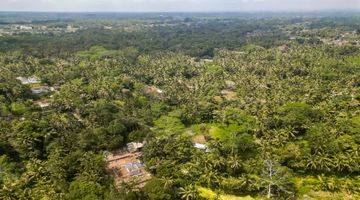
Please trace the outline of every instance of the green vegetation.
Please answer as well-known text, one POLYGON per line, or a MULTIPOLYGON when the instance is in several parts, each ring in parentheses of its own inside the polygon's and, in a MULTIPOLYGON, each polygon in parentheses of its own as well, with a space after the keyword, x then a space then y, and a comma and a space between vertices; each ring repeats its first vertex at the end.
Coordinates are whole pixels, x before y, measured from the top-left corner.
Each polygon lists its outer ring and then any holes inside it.
POLYGON ((74 18, 70 22, 61 19, 57 22, 42 22, 46 25, 56 27, 58 23, 89 27, 78 32, 53 35, 4 35, 0 39, 0 199, 85 199, 251 199, 360 199, 360 114, 360 55, 358 27, 360 20, 358 16, 337 17, 299 18, 289 16, 252 18, 243 16, 219 17, 193 15, 189 17, 156 17, 150 18, 87 20, 74 18), (105 152, 121 149, 129 142, 146 142, 141 159, 153 178, 139 189, 136 182, 116 184, 106 167, 105 152), (23 84, 16 78, 37 76, 42 83, 23 84), (32 89, 49 86, 48 91, 37 94, 32 89), (107 30, 98 28, 106 25, 118 28, 107 30), (196 148, 195 143, 206 145, 204 149, 196 148), (40 106, 42 101, 48 102, 49 106, 40 106))

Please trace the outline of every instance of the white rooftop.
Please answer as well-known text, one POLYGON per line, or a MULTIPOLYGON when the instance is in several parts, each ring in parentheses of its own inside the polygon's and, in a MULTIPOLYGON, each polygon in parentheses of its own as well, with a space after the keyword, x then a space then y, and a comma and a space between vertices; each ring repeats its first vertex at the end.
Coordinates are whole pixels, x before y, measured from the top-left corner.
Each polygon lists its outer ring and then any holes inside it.
POLYGON ((18 77, 15 79, 19 80, 22 84, 26 85, 27 84, 35 84, 40 83, 39 77, 38 79, 36 76, 32 76, 30 77, 18 77))
POLYGON ((207 148, 207 146, 203 144, 197 143, 196 144, 195 142, 194 147, 202 150, 206 150, 207 148))
POLYGON ((128 143, 127 146, 128 150, 131 152, 137 151, 137 150, 141 149, 144 145, 144 143, 134 142, 130 142, 132 143, 128 143))

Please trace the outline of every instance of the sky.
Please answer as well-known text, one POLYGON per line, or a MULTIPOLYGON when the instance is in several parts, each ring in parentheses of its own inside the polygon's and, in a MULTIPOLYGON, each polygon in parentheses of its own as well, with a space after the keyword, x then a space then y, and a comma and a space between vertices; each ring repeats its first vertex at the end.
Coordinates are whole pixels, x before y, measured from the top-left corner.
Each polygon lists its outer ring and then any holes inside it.
POLYGON ((101 11, 104 12, 202 12, 251 11, 308 11, 331 10, 360 10, 360 0, 0 0, 0 11, 34 11, 87 12, 101 11))

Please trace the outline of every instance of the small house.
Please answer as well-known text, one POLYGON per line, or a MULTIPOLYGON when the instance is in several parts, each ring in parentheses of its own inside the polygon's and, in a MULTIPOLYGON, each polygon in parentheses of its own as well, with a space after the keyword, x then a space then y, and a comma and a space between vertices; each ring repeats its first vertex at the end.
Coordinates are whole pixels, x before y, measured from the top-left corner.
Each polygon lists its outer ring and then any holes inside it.
POLYGON ((49 87, 45 86, 39 86, 41 87, 32 88, 31 91, 33 94, 37 94, 46 93, 50 91, 49 87))
POLYGON ((194 147, 200 150, 202 150, 206 152, 210 152, 210 150, 207 145, 199 143, 194 143, 194 147))
POLYGON ((236 83, 235 82, 230 80, 226 80, 225 83, 226 87, 231 90, 237 89, 236 88, 236 83))
POLYGON ((127 146, 127 150, 130 152, 137 152, 141 151, 142 147, 143 149, 144 143, 132 142, 130 143, 128 143, 127 146))
POLYGON ((145 93, 150 94, 155 94, 159 95, 164 93, 162 90, 154 86, 149 86, 145 89, 145 93))
POLYGON ((23 85, 33 84, 37 84, 41 82, 36 76, 31 76, 33 77, 17 77, 16 79, 20 81, 23 85))
POLYGON ((45 100, 39 100, 41 101, 36 101, 35 104, 39 106, 41 108, 45 108, 50 106, 50 102, 49 102, 45 100))
POLYGON ((287 52, 290 48, 290 46, 286 44, 282 45, 277 48, 283 53, 287 52))
POLYGON ((195 142, 194 147, 198 149, 205 150, 207 149, 207 146, 203 144, 197 143, 196 144, 195 142))
POLYGON ((31 26, 20 25, 22 26, 18 27, 21 29, 19 30, 24 30, 29 31, 33 29, 31 26))
POLYGON ((140 161, 135 161, 137 162, 130 162, 123 165, 124 168, 130 176, 136 176, 141 174, 142 173, 141 169, 142 170, 144 166, 140 161))

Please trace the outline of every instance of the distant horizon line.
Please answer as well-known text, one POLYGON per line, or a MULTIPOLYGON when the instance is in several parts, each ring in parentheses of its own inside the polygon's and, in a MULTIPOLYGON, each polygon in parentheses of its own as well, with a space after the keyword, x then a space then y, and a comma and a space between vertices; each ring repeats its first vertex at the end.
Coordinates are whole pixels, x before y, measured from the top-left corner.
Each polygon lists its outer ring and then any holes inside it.
POLYGON ((43 10, 45 11, 39 10, 35 11, 19 10, 0 10, 0 13, 7 13, 5 12, 12 13, 124 13, 128 14, 133 13, 304 13, 325 12, 355 12, 359 12, 360 15, 360 9, 355 8, 357 9, 325 9, 303 10, 261 10, 235 11, 203 11, 49 11, 43 10))

